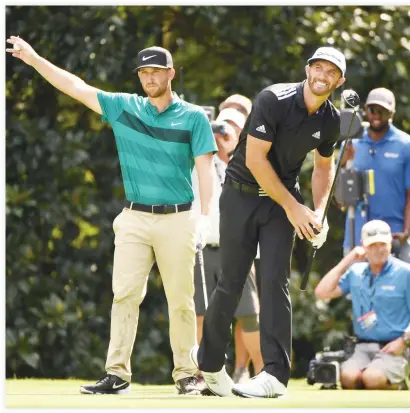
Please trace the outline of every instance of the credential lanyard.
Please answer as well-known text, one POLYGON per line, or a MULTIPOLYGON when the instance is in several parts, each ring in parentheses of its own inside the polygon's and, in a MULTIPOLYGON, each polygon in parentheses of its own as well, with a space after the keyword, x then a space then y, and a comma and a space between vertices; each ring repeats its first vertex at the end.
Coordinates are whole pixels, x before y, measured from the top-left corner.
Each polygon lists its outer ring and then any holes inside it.
MULTIPOLYGON (((376 283, 379 275, 374 276, 374 275, 370 273, 369 281, 370 295, 370 307, 369 311, 372 311, 373 307, 373 303, 374 297, 376 290, 376 283)), ((364 311, 364 289, 364 285, 363 285, 366 279, 366 274, 367 270, 365 270, 365 273, 360 285, 360 313, 361 315, 365 314, 364 311)))

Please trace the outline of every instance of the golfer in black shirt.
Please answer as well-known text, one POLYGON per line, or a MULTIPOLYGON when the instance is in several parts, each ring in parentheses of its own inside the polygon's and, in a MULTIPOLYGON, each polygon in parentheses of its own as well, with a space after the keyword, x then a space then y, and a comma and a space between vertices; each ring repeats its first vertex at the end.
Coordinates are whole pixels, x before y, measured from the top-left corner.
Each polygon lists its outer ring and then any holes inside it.
POLYGON ((305 65, 307 79, 300 83, 274 84, 261 91, 257 96, 226 172, 226 178, 220 200, 220 241, 222 268, 222 275, 211 297, 204 319, 203 336, 200 346, 191 350, 191 359, 201 371, 208 387, 214 394, 221 396, 239 395, 245 397, 277 397, 284 394, 290 377, 291 331, 291 305, 289 291, 290 264, 295 232, 301 239, 306 238, 318 249, 325 241, 328 229, 327 222, 321 227, 321 219, 334 175, 334 162, 333 153, 340 129, 340 119, 339 112, 328 99, 331 93, 343 84, 346 64, 344 55, 332 47, 320 47, 305 65), (225 353, 230 337, 230 325, 257 250, 258 241, 260 248, 260 274, 261 280, 260 303, 260 325, 261 347, 264 364, 263 371, 246 384, 234 384, 224 369, 225 353), (307 153, 314 150, 314 167, 312 177, 312 192, 315 211, 304 206, 298 183, 298 176, 307 153))

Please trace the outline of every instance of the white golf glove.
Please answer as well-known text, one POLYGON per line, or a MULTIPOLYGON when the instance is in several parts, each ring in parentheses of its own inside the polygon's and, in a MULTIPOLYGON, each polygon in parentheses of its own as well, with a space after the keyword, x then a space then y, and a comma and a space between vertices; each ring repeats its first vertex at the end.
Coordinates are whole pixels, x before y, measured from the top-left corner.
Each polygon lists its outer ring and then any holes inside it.
POLYGON ((196 246, 197 250, 201 250, 206 246, 209 235, 210 235, 211 229, 210 217, 206 215, 201 215, 199 218, 197 225, 196 231, 197 235, 196 242, 196 246))
POLYGON ((322 226, 322 231, 318 234, 310 241, 315 249, 317 249, 321 248, 324 243, 325 243, 329 229, 328 220, 327 222, 327 217, 326 217, 322 226))

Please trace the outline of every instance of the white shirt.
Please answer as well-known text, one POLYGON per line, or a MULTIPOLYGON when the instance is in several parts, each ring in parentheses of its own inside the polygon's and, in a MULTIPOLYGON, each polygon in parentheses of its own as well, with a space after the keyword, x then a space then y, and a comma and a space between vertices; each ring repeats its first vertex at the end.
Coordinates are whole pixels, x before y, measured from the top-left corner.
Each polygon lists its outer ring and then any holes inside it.
MULTIPOLYGON (((215 169, 213 173, 217 173, 214 177, 214 195, 211 202, 210 217, 210 221, 211 231, 207 241, 207 245, 215 246, 219 246, 219 200, 222 190, 222 186, 225 179, 225 173, 227 166, 215 153, 214 158, 215 169)), ((192 175, 192 184, 194 196, 193 210, 201 214, 201 208, 199 188, 199 182, 196 168, 194 168, 192 175)))
MULTIPOLYGON (((219 241, 220 237, 219 230, 219 223, 220 219, 219 208, 219 200, 222 190, 222 186, 224 182, 227 166, 215 153, 214 160, 215 167, 214 172, 216 176, 214 180, 214 195, 211 203, 210 220, 211 231, 206 245, 215 246, 219 246, 219 241)), ((196 168, 194 168, 192 174, 192 182, 194 197, 193 210, 200 214, 201 212, 200 196, 199 191, 199 182, 196 168)), ((258 245, 256 258, 260 257, 259 243, 258 245)))

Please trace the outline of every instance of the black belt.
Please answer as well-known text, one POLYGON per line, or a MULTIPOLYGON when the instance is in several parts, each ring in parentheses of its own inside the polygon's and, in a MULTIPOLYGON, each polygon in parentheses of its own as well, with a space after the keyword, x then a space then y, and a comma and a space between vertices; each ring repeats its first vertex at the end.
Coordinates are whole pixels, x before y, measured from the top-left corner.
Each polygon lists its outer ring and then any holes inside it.
POLYGON ((253 186, 238 182, 235 181, 228 177, 226 177, 225 182, 227 184, 235 189, 236 189, 242 192, 245 192, 259 195, 260 188, 257 186, 253 186))
POLYGON ((155 214, 168 214, 187 211, 192 208, 192 202, 187 203, 183 204, 163 205, 148 205, 131 202, 127 200, 126 207, 133 210, 147 212, 155 214))
POLYGON ((357 343, 374 343, 378 344, 382 347, 383 347, 391 341, 382 341, 366 340, 358 339, 357 343))

